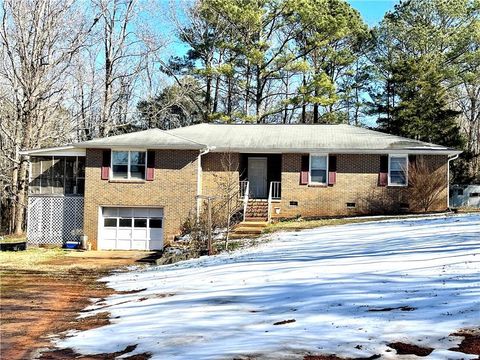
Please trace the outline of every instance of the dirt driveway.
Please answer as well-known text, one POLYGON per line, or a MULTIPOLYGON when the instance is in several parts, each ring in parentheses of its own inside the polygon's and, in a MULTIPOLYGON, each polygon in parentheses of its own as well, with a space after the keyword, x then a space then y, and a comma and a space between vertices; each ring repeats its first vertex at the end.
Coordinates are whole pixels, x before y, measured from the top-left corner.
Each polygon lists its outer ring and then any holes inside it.
POLYGON ((66 251, 55 249, 34 249, 16 253, 0 253, 0 288, 1 292, 0 327, 0 358, 13 360, 18 359, 29 359, 37 355, 40 349, 50 346, 49 335, 72 329, 85 329, 102 325, 108 322, 107 314, 85 321, 76 320, 79 311, 90 303, 90 298, 103 298, 113 291, 95 280, 115 269, 120 269, 130 265, 141 265, 151 253, 147 252, 113 251, 94 251, 86 252, 66 251))

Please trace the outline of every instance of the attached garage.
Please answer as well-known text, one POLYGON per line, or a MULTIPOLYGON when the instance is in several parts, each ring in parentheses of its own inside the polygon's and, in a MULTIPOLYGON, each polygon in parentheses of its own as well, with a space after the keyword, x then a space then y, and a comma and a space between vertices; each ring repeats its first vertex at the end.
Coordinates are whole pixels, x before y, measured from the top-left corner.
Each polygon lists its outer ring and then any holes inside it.
POLYGON ((163 208, 135 208, 113 207, 102 207, 99 231, 99 237, 98 248, 104 250, 161 250, 163 247, 163 208))

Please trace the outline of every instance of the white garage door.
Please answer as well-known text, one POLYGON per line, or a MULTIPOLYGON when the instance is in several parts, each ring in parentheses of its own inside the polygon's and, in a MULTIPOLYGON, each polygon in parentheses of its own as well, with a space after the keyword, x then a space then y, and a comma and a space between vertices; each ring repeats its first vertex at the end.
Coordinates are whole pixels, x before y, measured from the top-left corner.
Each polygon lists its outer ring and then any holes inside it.
POLYGON ((161 250, 163 247, 163 209, 159 208, 125 208, 103 207, 102 212, 101 225, 100 230, 99 249, 110 250, 161 250))

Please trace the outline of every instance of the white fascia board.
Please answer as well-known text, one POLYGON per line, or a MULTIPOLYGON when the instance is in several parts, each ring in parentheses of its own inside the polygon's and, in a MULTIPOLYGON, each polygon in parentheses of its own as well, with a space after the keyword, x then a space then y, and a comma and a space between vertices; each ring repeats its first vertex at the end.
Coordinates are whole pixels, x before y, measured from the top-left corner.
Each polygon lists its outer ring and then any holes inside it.
POLYGON ((20 153, 21 155, 36 156, 86 156, 86 150, 83 148, 78 148, 71 145, 68 146, 56 147, 40 149, 21 151, 20 153))
POLYGON ((447 149, 428 149, 424 148, 416 149, 354 149, 316 148, 310 148, 280 149, 282 148, 274 149, 256 149, 234 148, 227 148, 217 147, 210 152, 227 152, 271 154, 288 153, 316 153, 347 154, 401 154, 424 155, 454 155, 461 154, 462 151, 447 149))
POLYGON ((89 144, 86 149, 101 149, 124 150, 132 150, 136 149, 151 150, 201 150, 207 148, 202 146, 172 145, 146 145, 138 144, 134 145, 126 144, 117 144, 113 145, 99 144, 97 145, 89 144))

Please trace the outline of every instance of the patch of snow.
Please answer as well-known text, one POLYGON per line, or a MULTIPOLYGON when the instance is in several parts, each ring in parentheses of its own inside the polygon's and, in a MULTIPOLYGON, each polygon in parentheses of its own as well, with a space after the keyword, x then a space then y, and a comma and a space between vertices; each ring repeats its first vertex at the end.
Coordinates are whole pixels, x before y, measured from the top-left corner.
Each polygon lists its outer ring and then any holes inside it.
POLYGON ((273 240, 253 248, 156 267, 115 274, 103 280, 117 291, 146 290, 136 293, 111 295, 102 306, 90 305, 89 315, 105 311, 111 314, 111 324, 86 331, 70 332, 71 337, 57 341, 59 347, 70 347, 82 354, 108 353, 122 350, 129 345, 139 344, 129 355, 151 352, 154 359, 230 359, 240 355, 260 354, 266 358, 302 358, 304 354, 335 354, 346 357, 367 357, 378 353, 385 359, 395 359, 396 353, 385 344, 398 341, 435 349, 427 359, 468 359, 476 356, 448 351, 461 341, 461 337, 448 337, 452 332, 480 324, 480 215, 455 215, 417 219, 392 220, 318 228, 299 232, 274 233, 268 236, 273 240), (296 320, 282 325, 272 325, 285 320, 296 320))

